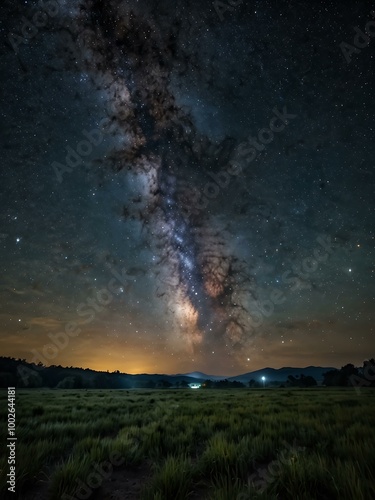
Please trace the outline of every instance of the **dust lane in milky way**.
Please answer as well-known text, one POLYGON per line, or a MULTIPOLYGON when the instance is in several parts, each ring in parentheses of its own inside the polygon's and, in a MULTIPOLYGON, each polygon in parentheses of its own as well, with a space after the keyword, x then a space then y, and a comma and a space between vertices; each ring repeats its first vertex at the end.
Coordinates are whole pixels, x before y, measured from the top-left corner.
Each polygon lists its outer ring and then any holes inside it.
POLYGON ((162 73, 155 49, 155 44, 161 36, 160 32, 151 34, 151 28, 147 25, 132 25, 132 29, 139 34, 143 64, 139 65, 139 54, 134 55, 126 42, 133 39, 127 28, 125 38, 121 29, 109 31, 105 27, 118 25, 116 12, 103 9, 95 25, 88 27, 88 19, 92 20, 92 16, 86 14, 82 22, 76 25, 76 37, 80 37, 81 59, 84 68, 112 98, 111 109, 116 110, 111 117, 130 139, 124 148, 113 153, 112 160, 116 170, 122 169, 121 160, 126 161, 130 154, 135 172, 145 174, 149 185, 148 200, 145 206, 132 211, 127 207, 128 217, 138 217, 145 225, 153 244, 161 250, 158 265, 166 268, 161 282, 164 291, 160 295, 167 296, 168 308, 175 320, 172 324, 176 335, 182 334, 182 342, 189 346, 200 345, 211 332, 225 333, 232 342, 240 340, 246 329, 246 315, 237 313, 235 308, 241 308, 243 313, 247 312, 245 304, 232 302, 234 295, 240 296, 237 283, 237 270, 233 263, 235 259, 226 248, 225 241, 207 228, 211 225, 206 211, 190 206, 191 202, 184 194, 187 189, 195 189, 189 180, 192 170, 201 168, 201 158, 189 158, 185 151, 193 152, 193 141, 181 129, 188 120, 175 105, 174 98, 163 85, 167 79, 167 75, 162 73), (123 73, 124 65, 127 70, 127 77, 117 75, 123 73), (184 185, 182 193, 179 187, 183 181, 184 185), (144 32, 149 36, 142 40, 144 32), (130 111, 124 113, 124 106, 130 111))

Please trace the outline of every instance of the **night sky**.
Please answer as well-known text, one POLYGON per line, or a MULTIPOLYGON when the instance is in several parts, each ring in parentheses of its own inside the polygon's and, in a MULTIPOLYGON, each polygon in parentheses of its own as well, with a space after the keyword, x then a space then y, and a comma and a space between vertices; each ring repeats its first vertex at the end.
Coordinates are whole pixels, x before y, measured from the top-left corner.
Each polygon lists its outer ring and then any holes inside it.
POLYGON ((16 2, 5 0, 1 6, 1 94, 0 275, 0 354, 50 364, 137 373, 183 373, 198 370, 212 374, 233 375, 266 367, 357 364, 374 355, 375 292, 374 125, 375 16, 371 2, 285 1, 226 1, 165 0, 16 2))

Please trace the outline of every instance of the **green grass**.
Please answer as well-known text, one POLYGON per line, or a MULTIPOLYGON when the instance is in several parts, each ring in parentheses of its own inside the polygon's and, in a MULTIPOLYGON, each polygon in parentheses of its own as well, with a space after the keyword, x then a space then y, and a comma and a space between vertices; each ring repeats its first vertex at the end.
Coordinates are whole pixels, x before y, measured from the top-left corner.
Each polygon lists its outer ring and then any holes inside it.
MULTIPOLYGON (((116 452, 120 460, 112 465, 110 474, 91 490, 99 499, 112 488, 113 475, 122 487, 134 479, 140 482, 138 500, 170 500, 196 498, 211 500, 283 499, 306 500, 366 500, 375 497, 375 390, 365 389, 357 396, 353 389, 311 389, 195 390, 18 390, 16 394, 16 494, 10 498, 26 498, 30 490, 37 496, 39 491, 47 492, 46 497, 53 500, 75 495, 79 484, 86 484, 99 465, 105 462, 116 452), (139 470, 145 471, 145 479, 137 476, 139 470)), ((0 498, 6 498, 6 475, 8 471, 5 446, 1 446, 0 460, 0 498)), ((0 391, 0 418, 5 424, 0 427, 0 442, 6 444, 6 391, 0 391)))
POLYGON ((154 472, 151 482, 151 484, 144 488, 142 495, 143 500, 154 500, 155 496, 162 499, 180 499, 187 498, 191 489, 194 469, 188 457, 182 455, 180 456, 167 456, 165 460, 155 465, 154 472))

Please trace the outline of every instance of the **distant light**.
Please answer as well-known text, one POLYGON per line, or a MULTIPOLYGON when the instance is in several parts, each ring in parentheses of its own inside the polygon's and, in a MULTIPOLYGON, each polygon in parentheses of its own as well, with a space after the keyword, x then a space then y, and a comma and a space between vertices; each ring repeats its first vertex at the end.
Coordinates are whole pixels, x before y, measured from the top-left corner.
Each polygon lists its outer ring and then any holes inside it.
POLYGON ((265 376, 262 376, 262 381, 265 381, 265 376))
POLYGON ((192 389, 198 389, 200 388, 202 384, 198 383, 191 383, 187 385, 192 389))
POLYGON ((353 269, 349 268, 349 272, 352 272, 352 270, 353 269))

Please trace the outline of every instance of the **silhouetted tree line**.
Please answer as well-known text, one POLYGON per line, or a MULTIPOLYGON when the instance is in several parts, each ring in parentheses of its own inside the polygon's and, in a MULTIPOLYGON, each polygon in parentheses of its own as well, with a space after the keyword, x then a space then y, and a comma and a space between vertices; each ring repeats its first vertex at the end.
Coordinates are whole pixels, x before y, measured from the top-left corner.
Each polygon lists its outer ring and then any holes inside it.
POLYGON ((244 388, 245 384, 235 381, 230 381, 226 379, 218 381, 207 380, 202 384, 202 388, 207 388, 212 389, 210 388, 221 389, 222 389, 244 388))
POLYGON ((324 376, 323 385, 330 386, 339 386, 343 387, 352 386, 375 387, 375 361, 373 357, 371 359, 364 361, 362 367, 356 367, 352 364, 348 364, 344 366, 339 370, 331 370, 323 374, 324 376))
POLYGON ((291 387, 299 387, 304 388, 317 386, 317 381, 311 376, 306 376, 302 374, 298 377, 295 377, 291 375, 289 375, 287 381, 286 386, 291 387))
POLYGON ((109 371, 103 372, 74 367, 63 367, 59 365, 54 365, 46 367, 41 364, 28 363, 25 359, 18 359, 6 357, 0 357, 0 388, 12 387, 23 388, 39 388, 43 387, 47 388, 66 389, 114 389, 147 388, 155 388, 166 389, 171 387, 180 388, 184 388, 188 386, 188 382, 180 377, 171 377, 169 381, 164 375, 130 375, 117 370, 111 373, 109 371))
POLYGON ((286 386, 288 382, 284 381, 275 381, 269 380, 264 384, 260 381, 259 380, 251 379, 246 385, 250 388, 261 388, 265 387, 270 388, 282 388, 286 386))

